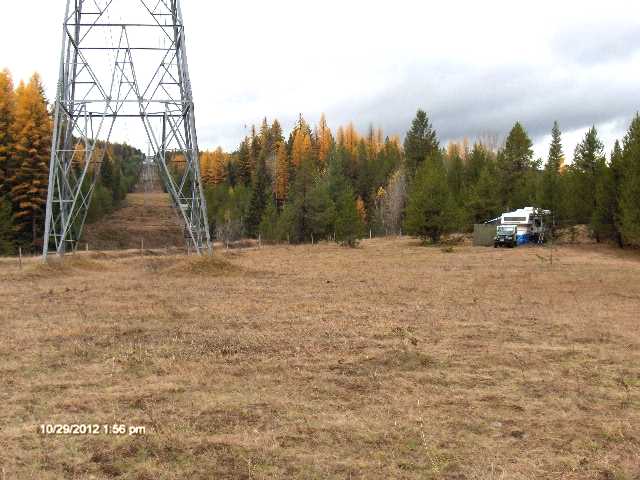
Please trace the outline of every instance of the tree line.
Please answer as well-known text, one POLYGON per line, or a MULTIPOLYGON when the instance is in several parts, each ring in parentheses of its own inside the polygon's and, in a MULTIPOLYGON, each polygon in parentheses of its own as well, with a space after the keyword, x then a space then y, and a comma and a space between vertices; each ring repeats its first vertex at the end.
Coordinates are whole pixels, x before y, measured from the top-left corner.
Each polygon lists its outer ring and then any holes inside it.
MULTIPOLYGON (((492 137, 479 138, 472 144, 466 140, 441 145, 429 117, 419 109, 404 138, 384 136, 382 130, 371 127, 362 135, 351 123, 332 132, 323 115, 313 128, 301 115, 287 138, 279 122, 265 120, 246 137, 232 154, 221 151, 203 152, 200 160, 212 234, 225 242, 244 237, 260 237, 266 241, 299 243, 327 239, 354 246, 365 234, 390 235, 405 233, 435 242, 449 232, 469 231, 474 223, 483 222, 511 209, 531 205, 551 209, 557 226, 587 224, 596 241, 615 240, 620 246, 640 244, 640 117, 633 118, 627 132, 607 156, 595 126, 588 131, 573 153, 572 163, 566 162, 559 125, 554 122, 548 158, 534 160, 531 140, 522 124, 517 121, 501 145, 492 137)), ((51 143, 51 116, 38 74, 14 87, 9 71, 0 71, 0 254, 12 254, 18 246, 34 249, 41 248, 51 143)), ((143 154, 132 146, 98 144, 94 154, 104 158, 88 218, 91 222, 118 207, 136 182, 143 154)), ((77 144, 74 167, 80 169, 86 159, 83 144, 77 144)))
POLYGON ((313 129, 301 116, 286 140, 278 120, 269 123, 266 119, 243 140, 235 152, 226 153, 219 149, 201 154, 201 168, 208 204, 212 234, 221 240, 228 241, 247 236, 268 241, 299 243, 328 238, 352 246, 365 234, 385 235, 407 233, 435 243, 446 233, 471 231, 473 224, 492 219, 507 211, 526 206, 538 206, 552 211, 555 225, 559 227, 587 224, 596 241, 614 240, 620 245, 640 246, 640 117, 634 117, 622 142, 618 141, 608 157, 595 127, 590 129, 575 149, 571 163, 566 162, 560 127, 556 121, 551 130, 552 139, 547 159, 534 159, 532 140, 521 123, 517 121, 501 145, 492 137, 486 136, 471 143, 467 140, 441 145, 433 125, 425 112, 419 109, 401 145, 399 138, 384 137, 382 131, 371 126, 363 136, 351 124, 331 132, 323 115, 313 129))
MULTIPOLYGON (((10 72, 4 69, 0 74, 0 255, 14 254, 19 246, 26 251, 39 251, 42 246, 51 150, 52 126, 52 115, 45 97, 40 77, 35 73, 27 83, 21 82, 15 88, 10 72)), ((87 218, 88 222, 94 221, 118 207, 137 181, 143 153, 129 145, 99 143, 93 153, 96 158, 104 157, 102 162, 96 163, 100 169, 98 181, 87 218)), ((72 167, 79 172, 86 160, 84 145, 77 142, 72 167)), ((88 182, 82 188, 89 189, 88 182)))

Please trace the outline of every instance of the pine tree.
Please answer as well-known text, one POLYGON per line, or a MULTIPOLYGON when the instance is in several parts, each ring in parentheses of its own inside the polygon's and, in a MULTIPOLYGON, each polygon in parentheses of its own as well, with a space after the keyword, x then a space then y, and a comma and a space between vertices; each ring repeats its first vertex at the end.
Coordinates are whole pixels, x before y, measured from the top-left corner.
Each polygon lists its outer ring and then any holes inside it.
POLYGON ((14 240, 14 232, 12 208, 10 202, 0 196, 0 256, 12 255, 15 251, 14 240))
POLYGON ((100 166, 100 181, 103 186, 108 190, 113 191, 115 184, 114 179, 115 175, 114 170, 114 166, 111 157, 107 152, 103 153, 97 149, 96 150, 95 155, 98 159, 102 156, 102 162, 100 166))
POLYGON ((595 200, 595 207, 591 217, 590 226, 594 236, 598 242, 602 239, 612 237, 615 231, 616 197, 615 185, 611 168, 603 162, 599 165, 596 177, 595 200))
POLYGON ((277 148, 276 170, 275 181, 275 196, 279 205, 282 205, 286 200, 288 196, 289 184, 289 168, 290 170, 289 159, 287 153, 286 145, 282 141, 277 148))
POLYGON ((344 246, 355 247, 363 235, 364 227, 361 217, 358 211, 354 193, 350 186, 347 185, 339 194, 337 199, 336 206, 335 240, 344 246))
POLYGON ((620 193, 620 228, 624 242, 628 244, 636 247, 640 246, 640 115, 637 114, 634 118, 624 139, 623 143, 622 166, 624 174, 622 181, 620 193))
POLYGON ((277 208, 274 202, 269 202, 264 213, 259 227, 259 231, 263 241, 272 242, 277 242, 283 239, 279 227, 279 217, 277 208))
POLYGON ((474 185, 480 177, 481 173, 487 164, 491 160, 489 151, 479 142, 475 143, 468 157, 466 172, 466 181, 467 185, 474 185))
POLYGON ((278 120, 274 118, 274 120, 271 127, 271 137, 273 141, 274 145, 278 146, 277 145, 284 141, 282 128, 278 120))
POLYGON ((616 241, 619 247, 623 247, 624 243, 621 228, 621 192, 624 175, 624 161, 623 152, 619 141, 616 139, 611 155, 610 167, 614 193, 615 197, 614 208, 614 221, 615 227, 614 232, 616 241))
POLYGON ((22 83, 16 93, 16 107, 15 120, 13 128, 15 143, 16 172, 11 180, 12 185, 11 196, 15 206, 16 225, 23 239, 28 240, 35 245, 44 220, 44 208, 46 204, 48 177, 48 164, 50 157, 51 135, 51 122, 39 77, 36 73, 25 87, 22 83))
POLYGON ((245 139, 241 142, 240 147, 238 153, 238 180, 241 184, 246 186, 250 185, 252 177, 252 173, 251 156, 249 145, 249 139, 245 137, 245 139))
POLYGON ((533 166, 532 161, 533 155, 532 142, 522 125, 517 121, 509 134, 506 141, 504 149, 499 153, 497 163, 500 179, 502 199, 505 207, 510 208, 522 207, 526 202, 527 198, 526 192, 522 192, 525 186, 526 174, 533 166))
POLYGON ((429 157, 439 151, 439 144, 436 133, 432 126, 426 113, 422 110, 418 110, 416 116, 412 122, 411 128, 407 134, 404 143, 407 173, 410 179, 414 177, 417 170, 422 163, 429 157))
POLYGON ((482 170, 479 178, 477 182, 471 190, 467 204, 467 213, 470 217, 471 223, 482 223, 495 217, 500 214, 502 205, 498 197, 498 183, 495 172, 489 162, 482 170))
POLYGON ((10 180, 14 173, 14 162, 12 161, 13 137, 12 126, 14 121, 15 111, 15 94, 11 75, 7 69, 0 72, 0 196, 8 194, 11 188, 10 180))
POLYGON ((256 171, 254 176, 246 222, 246 226, 247 234, 252 237, 257 237, 260 224, 267 206, 271 199, 271 189, 270 191, 271 181, 266 170, 266 166, 264 160, 259 160, 256 171))
POLYGON ((336 214, 335 205, 332 199, 328 181, 324 178, 320 178, 313 187, 309 195, 308 204, 309 230, 315 239, 327 238, 333 233, 335 224, 336 214))
POLYGON ((417 236, 426 241, 438 242, 442 235, 450 230, 456 224, 455 210, 447 183, 446 173, 442 161, 438 158, 430 158, 420 166, 416 174, 410 193, 406 210, 405 227, 407 233, 417 236))
POLYGON ((586 134, 582 142, 576 146, 572 168, 576 172, 581 206, 580 211, 576 212, 578 221, 584 223, 590 223, 593 215, 597 207, 597 202, 596 191, 598 175, 603 169, 605 164, 604 147, 598 136, 596 128, 592 127, 586 134))
POLYGON ((447 174, 449 187, 452 194, 453 198, 457 204, 462 203, 462 199, 465 192, 465 170, 463 160, 459 152, 459 149, 455 149, 451 156, 447 155, 447 174))
POLYGON ((282 227, 287 231, 291 242, 296 243, 300 243, 310 240, 311 236, 310 205, 309 207, 310 194, 315 185, 316 173, 312 159, 307 157, 302 163, 296 174, 295 179, 289 193, 289 198, 284 208, 280 219, 282 227))
POLYGON ((555 216, 558 213, 560 201, 560 194, 559 190, 560 186, 560 176, 564 163, 564 158, 561 139, 561 133, 557 120, 552 127, 552 140, 550 145, 548 159, 544 171, 542 185, 543 207, 551 210, 555 216))

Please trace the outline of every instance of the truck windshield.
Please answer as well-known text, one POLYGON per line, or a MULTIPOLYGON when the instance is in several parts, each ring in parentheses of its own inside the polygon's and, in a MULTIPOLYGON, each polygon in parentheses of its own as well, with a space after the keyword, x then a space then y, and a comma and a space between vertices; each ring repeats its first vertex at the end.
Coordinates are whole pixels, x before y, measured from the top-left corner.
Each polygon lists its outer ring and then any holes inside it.
POLYGON ((499 226, 497 230, 498 232, 498 234, 513 234, 515 230, 515 227, 513 226, 499 226))

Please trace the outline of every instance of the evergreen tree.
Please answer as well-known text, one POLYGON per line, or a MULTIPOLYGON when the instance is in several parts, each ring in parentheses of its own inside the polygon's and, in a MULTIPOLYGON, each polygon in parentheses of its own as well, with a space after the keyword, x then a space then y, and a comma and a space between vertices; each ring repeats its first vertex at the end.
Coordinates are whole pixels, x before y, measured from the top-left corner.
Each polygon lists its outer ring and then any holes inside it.
POLYGON ((284 142, 284 140, 282 128, 278 120, 274 118, 274 120, 271 127, 271 136, 273 143, 274 147, 278 145, 282 142, 284 142))
POLYGON ((309 227, 310 232, 315 239, 327 238, 333 233, 336 217, 336 211, 327 179, 323 178, 316 182, 309 195, 308 205, 309 227))
POLYGON ((12 185, 11 196, 15 206, 15 213, 16 225, 22 239, 30 242, 35 245, 44 221, 44 210, 46 203, 48 176, 48 164, 50 157, 51 135, 51 123, 43 90, 38 75, 34 75, 26 86, 21 84, 16 93, 16 101, 15 120, 13 128, 15 143, 14 151, 17 165, 15 173, 11 180, 12 185))
POLYGON ((249 139, 245 138, 241 143, 238 153, 237 172, 237 181, 243 185, 247 186, 251 184, 252 175, 251 154, 249 146, 249 139))
POLYGON ((417 236, 425 241, 429 239, 433 242, 438 242, 441 236, 450 230, 452 226, 456 224, 455 210, 447 183, 447 177, 441 159, 436 156, 430 158, 419 167, 409 195, 405 221, 405 229, 409 234, 417 236))
POLYGON ((467 213, 470 217, 471 223, 482 223, 496 217, 501 213, 501 203, 498 197, 498 183, 495 172, 490 163, 482 169, 479 179, 471 190, 467 204, 467 213))
POLYGON ((599 165, 596 177, 595 200, 595 207, 591 217, 590 226, 594 236, 598 242, 602 239, 612 237, 615 231, 616 197, 615 185, 611 169, 603 162, 599 165))
POLYGON ((274 202, 270 201, 267 206, 263 215, 259 228, 260 233, 263 240, 269 242, 276 242, 282 240, 282 236, 279 227, 279 217, 277 208, 274 202))
POLYGON ((615 226, 614 231, 616 241, 619 247, 623 247, 624 243, 621 231, 621 192, 624 174, 623 152, 619 141, 616 139, 611 156, 610 168, 615 198, 614 207, 614 222, 615 226))
POLYGON ((580 206, 578 211, 574 214, 577 221, 581 223, 591 223, 594 212, 597 207, 596 189, 597 185, 598 174, 602 172, 605 164, 604 147, 598 136, 596 128, 592 127, 586 134, 583 140, 576 146, 572 168, 576 173, 577 187, 578 189, 576 193, 580 198, 580 206))
POLYGON ((0 71, 0 196, 7 194, 11 189, 10 180, 14 173, 15 166, 12 158, 13 140, 13 134, 12 129, 15 113, 15 96, 13 84, 11 76, 8 70, 0 71))
POLYGON ((465 191, 465 183, 464 176, 465 170, 463 160, 457 151, 455 152, 452 157, 447 158, 447 175, 449 187, 453 198, 457 205, 461 205, 465 191))
POLYGON ((302 163, 296 174, 294 182, 290 190, 289 199, 285 207, 281 216, 281 222, 288 232, 290 241, 294 243, 299 243, 309 241, 311 237, 310 203, 310 193, 314 187, 316 175, 312 159, 308 156, 302 163))
POLYGON ((500 177, 502 200, 506 208, 510 209, 523 206, 527 201, 527 194, 524 190, 526 177, 526 173, 533 168, 532 159, 533 155, 532 142, 522 125, 517 121, 509 134, 506 141, 504 149, 499 153, 497 161, 498 170, 500 177))
POLYGON ((270 203, 271 197, 271 190, 270 192, 271 181, 267 173, 265 163, 262 158, 258 163, 256 171, 254 176, 246 222, 246 230, 248 235, 256 238, 259 232, 259 227, 268 203, 270 203))
POLYGON ((622 166, 624 174, 622 181, 620 195, 620 227, 622 236, 625 243, 636 247, 640 246, 640 115, 637 114, 634 118, 624 139, 623 143, 622 166))
POLYGON ((426 113, 422 110, 418 110, 416 116, 412 122, 411 128, 405 138, 404 145, 407 173, 410 179, 414 177, 418 168, 427 158, 436 153, 439 149, 439 144, 436 133, 432 126, 426 113))
POLYGON ((487 163, 491 161, 489 151, 480 143, 475 143, 468 158, 466 173, 466 181, 467 185, 474 185, 478 180, 487 163))
POLYGON ((110 191, 114 191, 115 181, 114 166, 110 156, 107 152, 103 153, 97 149, 96 150, 94 156, 98 158, 102 157, 102 161, 100 167, 100 181, 103 186, 110 191))
POLYGON ((0 256, 11 255, 15 253, 14 238, 13 216, 10 202, 0 196, 0 256))
POLYGON ((564 164, 564 158, 561 140, 561 133, 557 120, 552 127, 552 138, 549 150, 549 154, 547 162, 545 166, 543 177, 542 195, 543 199, 542 206, 552 211, 554 215, 557 215, 560 202, 559 194, 561 169, 564 164))
POLYGON ((277 150, 276 167, 275 190, 275 195, 276 199, 281 206, 287 198, 289 187, 289 169, 290 171, 289 158, 287 152, 286 145, 282 141, 278 146, 277 150))
POLYGON ((364 224, 357 208, 356 201, 353 191, 350 186, 346 185, 345 189, 339 193, 337 201, 335 228, 335 238, 337 242, 345 246, 355 247, 363 235, 364 228, 364 224))

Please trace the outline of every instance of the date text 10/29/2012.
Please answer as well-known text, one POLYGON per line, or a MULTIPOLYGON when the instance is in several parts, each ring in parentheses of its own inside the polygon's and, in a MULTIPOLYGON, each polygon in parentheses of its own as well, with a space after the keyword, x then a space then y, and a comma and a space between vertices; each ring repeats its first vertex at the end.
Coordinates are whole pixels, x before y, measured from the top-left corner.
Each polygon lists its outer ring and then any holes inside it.
POLYGON ((37 431, 42 435, 104 435, 127 436, 137 436, 146 435, 146 427, 121 424, 41 424, 37 431))

